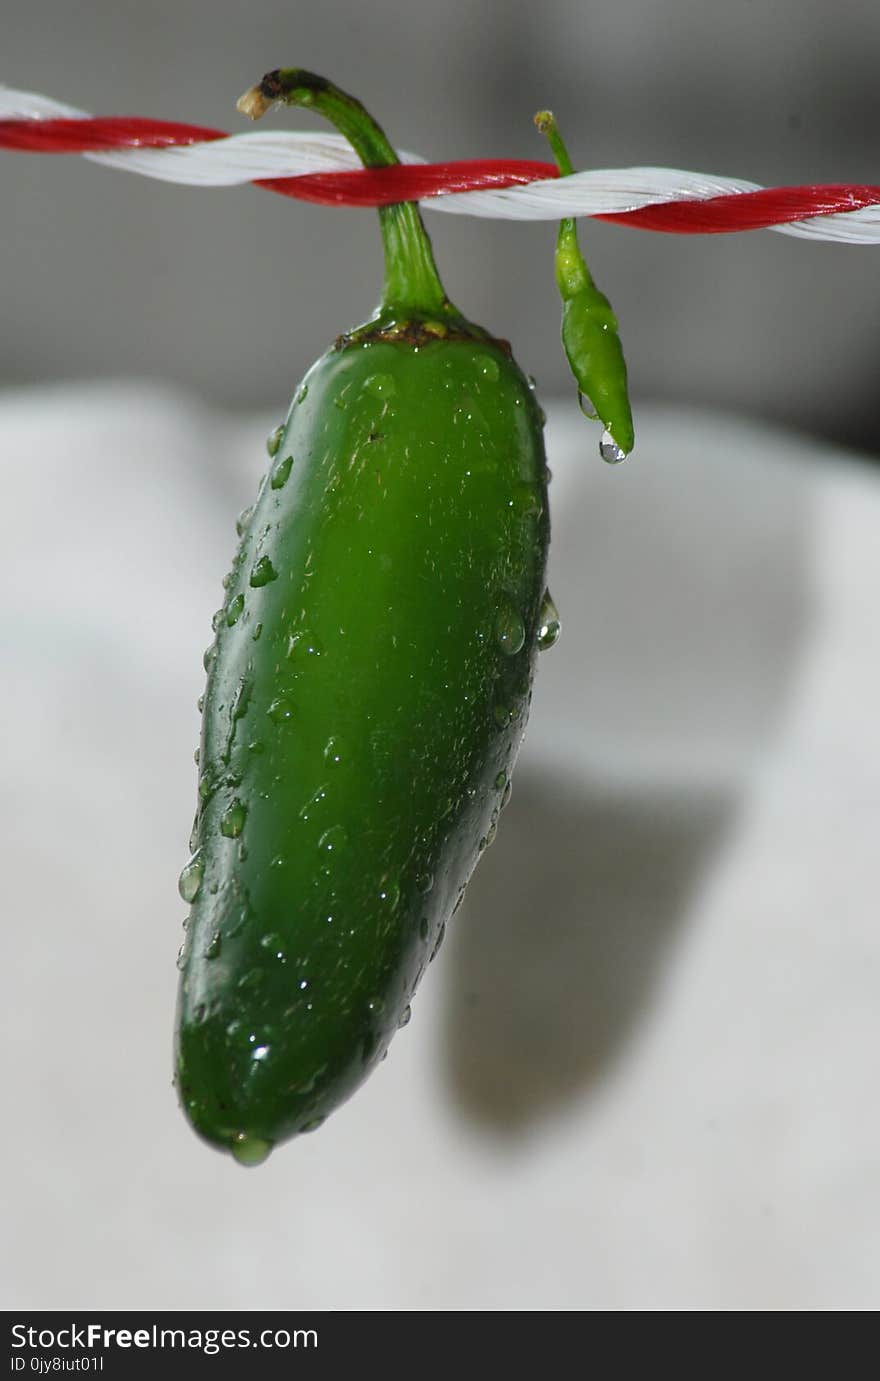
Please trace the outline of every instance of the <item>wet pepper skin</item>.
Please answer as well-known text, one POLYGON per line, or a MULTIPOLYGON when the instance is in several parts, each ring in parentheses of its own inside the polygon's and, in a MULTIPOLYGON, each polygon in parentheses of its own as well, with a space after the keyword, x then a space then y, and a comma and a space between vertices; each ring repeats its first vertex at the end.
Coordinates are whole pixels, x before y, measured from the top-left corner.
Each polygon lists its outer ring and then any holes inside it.
POLYGON ((315 1127, 367 1077, 409 1015, 409 1001, 497 821, 525 725, 535 658, 549 534, 542 417, 524 376, 501 343, 452 333, 416 344, 381 331, 344 340, 312 367, 293 404, 236 557, 209 667, 200 751, 199 809, 183 888, 193 903, 182 956, 176 1064, 180 1101, 197 1132, 247 1162, 260 1160, 275 1143, 315 1127))

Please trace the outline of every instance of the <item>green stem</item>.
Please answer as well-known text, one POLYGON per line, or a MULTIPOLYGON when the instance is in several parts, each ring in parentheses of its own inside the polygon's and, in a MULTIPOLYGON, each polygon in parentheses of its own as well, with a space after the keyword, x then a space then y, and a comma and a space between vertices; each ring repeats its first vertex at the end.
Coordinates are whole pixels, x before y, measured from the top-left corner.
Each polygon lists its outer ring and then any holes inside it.
MULTIPOLYGON (((579 247, 575 219, 566 217, 560 221, 557 243, 556 266, 557 283, 563 300, 570 300, 575 294, 593 286, 593 281, 579 247)), ((549 111, 542 111, 534 116, 534 122, 540 133, 546 136, 561 176, 569 176, 575 171, 553 113, 549 111)))
POLYGON ((535 115, 534 122, 539 131, 547 138, 561 176, 567 176, 573 174, 574 168, 553 114, 549 111, 541 111, 535 115))
MULTIPOLYGON (((302 69, 291 68, 272 71, 240 99, 239 109, 253 118, 259 118, 276 102, 313 109, 331 122, 348 140, 367 169, 397 165, 399 159, 384 133, 360 102, 321 77, 302 69)), ((460 316, 448 301, 435 265, 431 244, 416 202, 401 202, 378 208, 385 257, 385 280, 380 310, 406 315, 456 317, 460 316)))

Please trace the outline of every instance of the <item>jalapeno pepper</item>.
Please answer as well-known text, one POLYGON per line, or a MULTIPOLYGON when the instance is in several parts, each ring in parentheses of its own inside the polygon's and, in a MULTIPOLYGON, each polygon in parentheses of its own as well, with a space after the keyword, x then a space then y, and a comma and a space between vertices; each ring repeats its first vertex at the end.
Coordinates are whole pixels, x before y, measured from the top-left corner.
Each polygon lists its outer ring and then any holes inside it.
MULTIPOLYGON (((557 283, 563 302, 562 340, 568 362, 577 384, 581 406, 587 416, 600 419, 606 429, 599 446, 603 458, 610 463, 620 463, 634 446, 634 432, 627 386, 627 372, 615 314, 608 299, 596 286, 579 247, 576 224, 572 217, 560 221, 555 262, 557 283)), ((548 139, 561 175, 568 176, 573 172, 572 163, 552 112, 542 111, 535 116, 535 125, 548 139)))
MULTIPOLYGON (((192 906, 182 948, 175 1076, 183 1108, 197 1132, 244 1163, 256 1163, 284 1139, 315 1128, 363 1082, 409 1017, 412 997, 478 860, 493 837, 525 725, 536 656, 556 613, 543 603, 549 531, 542 413, 507 344, 467 321, 445 296, 418 208, 406 203, 380 208, 386 272, 382 301, 371 321, 340 336, 302 380, 283 424, 270 440, 271 465, 242 531, 209 651, 199 760, 198 811, 180 892, 192 906)), ((385 136, 359 103, 312 73, 289 69, 270 74, 244 101, 256 115, 276 101, 313 107, 345 133, 367 167, 398 161, 385 136)))

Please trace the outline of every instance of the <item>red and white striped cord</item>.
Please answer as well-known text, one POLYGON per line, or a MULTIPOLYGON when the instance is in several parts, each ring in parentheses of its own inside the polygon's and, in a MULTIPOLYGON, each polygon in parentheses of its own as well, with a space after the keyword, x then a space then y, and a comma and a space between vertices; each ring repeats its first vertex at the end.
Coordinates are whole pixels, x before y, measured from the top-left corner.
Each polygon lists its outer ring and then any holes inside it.
POLYGON ((365 170, 345 139, 332 133, 257 132, 234 135, 202 127, 135 117, 99 118, 46 97, 0 86, 0 149, 47 153, 76 153, 96 162, 167 181, 206 186, 252 183, 281 194, 313 202, 364 207, 414 199, 430 209, 485 217, 551 221, 570 216, 588 216, 650 230, 674 233, 718 233, 767 228, 791 235, 849 243, 880 243, 880 185, 832 184, 765 188, 744 180, 666 168, 646 167, 585 171, 560 179, 551 163, 520 160, 473 160, 429 164, 413 153, 402 153, 400 166, 365 170))

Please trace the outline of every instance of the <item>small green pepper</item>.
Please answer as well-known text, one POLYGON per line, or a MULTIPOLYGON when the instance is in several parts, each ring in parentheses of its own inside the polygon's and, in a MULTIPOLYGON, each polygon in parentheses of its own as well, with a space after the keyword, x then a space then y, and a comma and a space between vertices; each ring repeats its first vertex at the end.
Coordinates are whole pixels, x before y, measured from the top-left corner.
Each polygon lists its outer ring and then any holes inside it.
MULTIPOLYGON (((600 447, 603 458, 612 463, 622 462, 634 446, 634 432, 627 387, 627 373, 615 315, 608 299, 595 285, 579 247, 575 219, 567 218, 560 221, 555 262, 557 283, 563 302, 562 339, 567 358, 578 387, 581 406, 587 415, 601 420, 606 428, 600 447)), ((535 116, 535 125, 548 139, 561 175, 568 176, 574 171, 553 114, 544 110, 535 116)))
MULTIPOLYGON (((464 319, 444 294, 418 208, 407 202, 379 210, 387 273, 383 298, 372 321, 343 335, 304 377, 284 423, 270 439, 271 465, 242 533, 207 658, 197 818, 179 889, 192 908, 181 953, 175 1077, 183 1107, 195 1130, 245 1164, 258 1163, 276 1143, 318 1126, 381 1061, 396 1030, 407 1022, 413 993, 495 828, 525 726, 537 650, 555 638, 555 612, 544 600, 549 530, 542 414, 507 345, 464 319)), ((271 74, 242 101, 255 116, 277 101, 310 106, 337 125, 369 167, 396 163, 394 150, 360 104, 317 76, 291 69, 271 74)))

